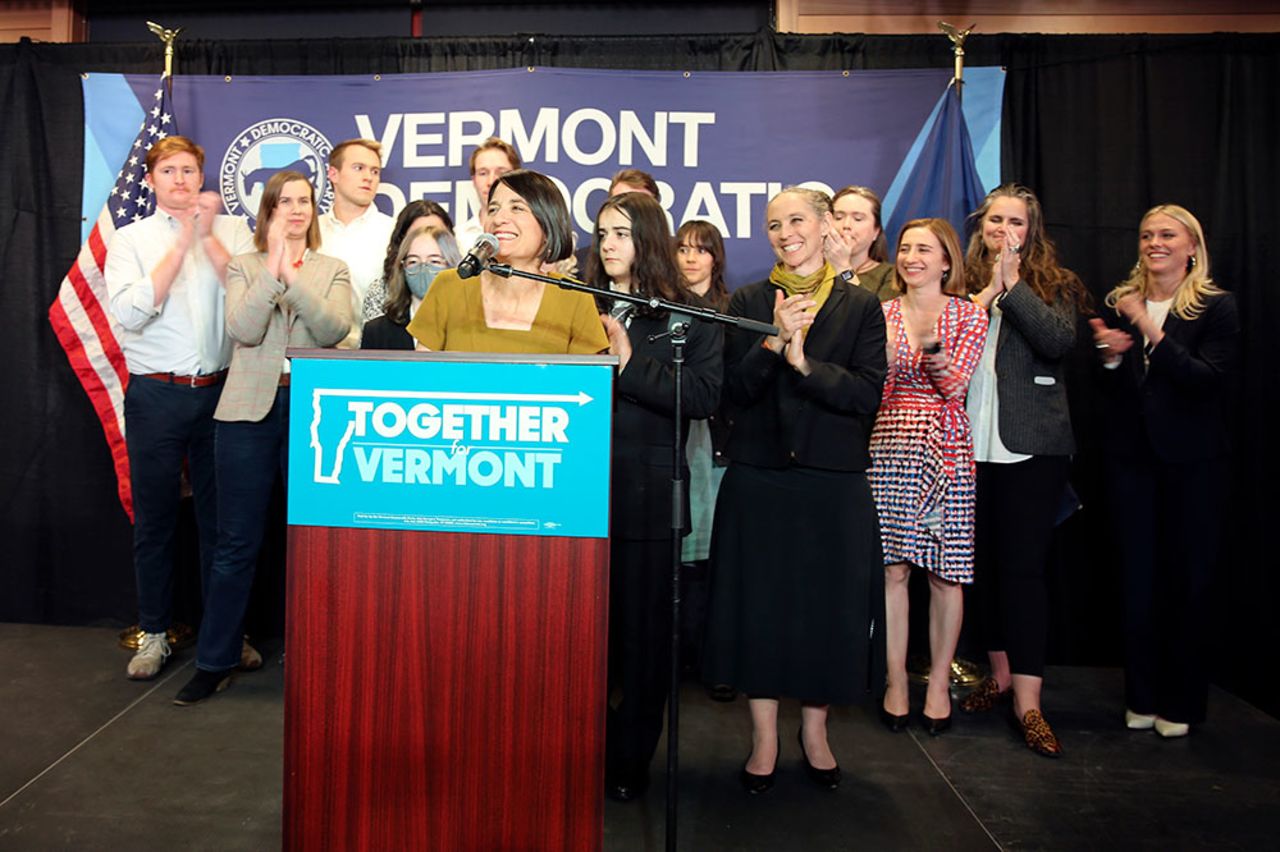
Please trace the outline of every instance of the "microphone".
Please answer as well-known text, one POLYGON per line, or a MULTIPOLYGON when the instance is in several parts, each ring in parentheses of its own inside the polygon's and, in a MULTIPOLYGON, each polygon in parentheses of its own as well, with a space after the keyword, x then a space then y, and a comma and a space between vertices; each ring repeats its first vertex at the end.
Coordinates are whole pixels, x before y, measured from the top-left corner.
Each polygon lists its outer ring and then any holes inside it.
POLYGON ((484 268, 489 259, 497 252, 500 243, 493 234, 483 233, 457 267, 457 272, 460 278, 465 279, 478 275, 484 268))

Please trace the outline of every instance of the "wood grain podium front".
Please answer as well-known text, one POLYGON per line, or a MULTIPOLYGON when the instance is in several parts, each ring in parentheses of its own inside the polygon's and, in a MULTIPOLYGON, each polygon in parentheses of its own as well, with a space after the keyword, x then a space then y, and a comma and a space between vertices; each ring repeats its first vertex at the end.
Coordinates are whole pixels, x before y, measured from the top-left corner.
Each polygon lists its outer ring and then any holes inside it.
MULTIPOLYGON (((291 492, 288 549, 285 710, 284 840, 287 849, 598 849, 602 844, 608 578, 608 538, 295 525, 291 492)), ((299 417, 299 359, 295 358, 292 419, 299 417)), ((295 488, 295 458, 290 457, 290 489, 295 488)), ((291 441, 291 454, 305 451, 291 441)))

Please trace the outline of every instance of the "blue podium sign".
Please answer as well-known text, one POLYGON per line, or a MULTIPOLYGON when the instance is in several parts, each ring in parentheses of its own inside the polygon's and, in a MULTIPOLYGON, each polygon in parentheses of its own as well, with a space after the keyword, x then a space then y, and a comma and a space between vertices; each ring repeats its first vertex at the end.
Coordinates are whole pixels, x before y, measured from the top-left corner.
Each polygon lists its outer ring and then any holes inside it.
POLYGON ((613 358, 558 356, 529 358, 433 353, 392 360, 320 351, 293 358, 291 375, 288 522, 292 525, 400 529, 603 538, 608 536, 609 472, 613 358))

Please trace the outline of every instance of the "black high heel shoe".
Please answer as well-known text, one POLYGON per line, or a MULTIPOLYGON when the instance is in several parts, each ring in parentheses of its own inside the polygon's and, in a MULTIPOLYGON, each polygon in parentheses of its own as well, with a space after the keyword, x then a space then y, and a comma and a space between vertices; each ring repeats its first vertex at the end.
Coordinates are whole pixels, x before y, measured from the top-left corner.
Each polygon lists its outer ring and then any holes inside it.
POLYGON ((911 721, 911 714, 905 714, 900 715, 894 714, 884 708, 883 703, 881 706, 881 721, 885 727, 889 729, 894 733, 902 733, 911 721))
POLYGON ((766 775, 757 775, 748 771, 745 763, 739 774, 739 779, 745 791, 750 794, 755 795, 766 792, 774 786, 776 774, 776 759, 775 762, 775 769, 766 775))
POLYGON ((841 771, 838 765, 830 769, 818 769, 809 761, 803 740, 803 733, 801 728, 797 733, 797 737, 808 776, 814 784, 825 789, 834 790, 839 786, 841 779, 841 771))
POLYGON ((921 714, 925 729, 928 734, 932 736, 938 736, 951 728, 953 714, 950 699, 949 697, 948 704, 949 711, 947 716, 939 718, 930 717, 922 710, 921 714))

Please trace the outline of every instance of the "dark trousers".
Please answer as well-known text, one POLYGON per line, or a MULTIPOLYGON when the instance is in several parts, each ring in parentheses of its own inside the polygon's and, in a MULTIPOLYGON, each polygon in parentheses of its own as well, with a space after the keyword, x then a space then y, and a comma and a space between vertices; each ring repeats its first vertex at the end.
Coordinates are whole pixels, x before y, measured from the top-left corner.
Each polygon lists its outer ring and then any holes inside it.
POLYGON ((986 651, 1006 651, 1012 674, 1043 677, 1048 617, 1046 567, 1053 530, 1066 487, 1069 463, 1067 456, 1035 456, 1017 463, 978 463, 977 468, 975 526, 975 578, 969 598, 972 603, 971 618, 978 640, 986 651))
POLYGON ((215 547, 217 516, 214 452, 214 412, 220 396, 221 385, 197 388, 131 375, 125 393, 126 440, 134 506, 134 563, 138 594, 139 625, 146 632, 161 633, 170 627, 176 558, 175 541, 180 501, 180 486, 183 458, 187 459, 198 527, 202 589, 206 589, 215 547))
POLYGON ((1132 456, 1107 458, 1108 491, 1123 564, 1125 639, 1126 700, 1129 709, 1141 714, 1155 714, 1174 722, 1197 723, 1205 719, 1209 678, 1209 629, 1211 580, 1218 551, 1227 469, 1225 459, 1175 464, 1159 461, 1149 449, 1132 456))
POLYGON ((197 667, 207 671, 225 671, 239 664, 242 640, 242 625, 253 583, 258 554, 262 543, 269 504, 276 478, 287 475, 288 393, 278 393, 274 404, 263 420, 256 422, 218 422, 216 426, 216 452, 219 520, 216 550, 205 595, 205 607, 198 640, 197 667))
POLYGON ((611 550, 609 605, 609 705, 606 721, 606 775, 610 783, 634 785, 648 780, 649 766, 664 726, 664 710, 670 686, 671 586, 671 541, 614 541, 611 550))

